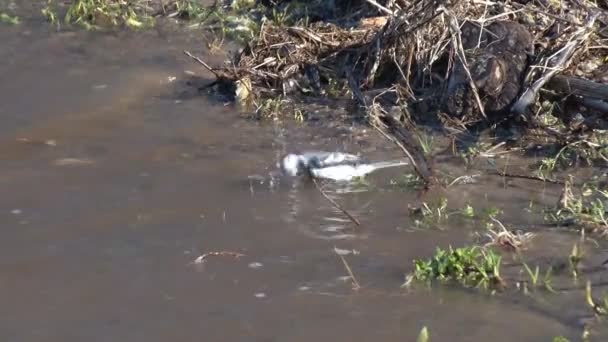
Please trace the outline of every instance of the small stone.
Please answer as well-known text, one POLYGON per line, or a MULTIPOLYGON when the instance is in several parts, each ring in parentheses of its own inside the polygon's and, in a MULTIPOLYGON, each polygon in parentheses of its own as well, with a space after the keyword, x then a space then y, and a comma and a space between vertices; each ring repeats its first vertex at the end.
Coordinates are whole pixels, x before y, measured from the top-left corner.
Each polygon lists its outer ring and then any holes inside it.
POLYGON ((352 254, 354 255, 358 255, 361 253, 357 250, 350 250, 342 249, 335 247, 334 248, 334 252, 339 255, 344 256, 352 254))
POLYGON ((22 210, 18 209, 15 209, 10 212, 15 215, 19 215, 22 214, 22 210))
POLYGON ((258 262, 253 262, 249 264, 248 267, 254 269, 262 268, 263 266, 263 264, 258 262))
POLYGON ((53 165, 58 166, 72 166, 85 165, 89 165, 94 163, 93 161, 89 159, 73 158, 61 158, 53 161, 53 165))
POLYGON ((256 292, 254 296, 257 298, 265 298, 266 296, 266 294, 261 292, 257 293, 256 292))

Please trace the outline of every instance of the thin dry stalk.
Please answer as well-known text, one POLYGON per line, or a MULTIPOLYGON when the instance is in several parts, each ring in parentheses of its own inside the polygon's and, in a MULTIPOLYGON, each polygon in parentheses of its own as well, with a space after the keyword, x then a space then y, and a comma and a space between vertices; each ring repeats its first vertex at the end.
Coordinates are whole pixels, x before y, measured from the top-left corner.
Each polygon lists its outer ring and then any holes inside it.
MULTIPOLYGON (((368 111, 370 125, 384 136, 388 140, 392 142, 404 152, 416 172, 425 182, 428 187, 432 182, 432 172, 428 167, 429 165, 421 153, 416 153, 420 158, 420 160, 427 168, 423 169, 414 156, 402 142, 396 139, 404 140, 404 143, 408 141, 407 137, 401 135, 396 131, 398 127, 390 127, 394 130, 392 136, 385 132, 383 128, 389 128, 386 124, 382 122, 377 111, 381 110, 378 105, 374 103, 368 111)), ((396 120, 384 113, 384 117, 394 125, 397 124, 396 120)), ((415 145, 412 145, 412 148, 416 149, 415 145)))
POLYGON ((397 145, 404 153, 408 158, 410 162, 415 169, 418 169, 418 165, 417 165, 415 160, 411 154, 403 144, 402 144, 394 138, 392 137, 381 128, 380 128, 378 124, 372 121, 371 125, 387 139, 397 145))
POLYGON ((383 12, 391 16, 395 15, 394 14, 391 10, 385 7, 373 0, 366 0, 368 3, 374 6, 379 9, 383 12))
POLYGON ((471 184, 476 183, 475 178, 477 178, 481 176, 481 174, 477 174, 475 175, 466 175, 460 176, 456 178, 451 182, 447 185, 448 188, 453 186, 456 184, 471 184))
POLYGON ((337 253, 336 253, 340 258, 342 261, 344 266, 352 281, 353 285, 353 290, 359 290, 361 287, 354 274, 351 268, 344 257, 341 255, 337 253))
POLYGON ((319 185, 316 179, 313 179, 313 183, 314 183, 316 187, 323 196, 326 199, 336 208, 345 214, 355 225, 360 226, 361 224, 359 220, 357 219, 339 204, 332 199, 332 198, 327 195, 319 185))
POLYGON ((487 171, 488 176, 489 175, 496 175, 501 177, 510 178, 515 178, 522 179, 531 180, 549 183, 554 184, 564 184, 564 182, 557 180, 541 177, 530 175, 526 175, 516 174, 495 170, 491 170, 487 171))
POLYGON ((449 27, 452 34, 452 39, 455 50, 458 57, 462 65, 469 82, 470 87, 473 92, 478 108, 481 114, 485 118, 487 118, 484 109, 479 93, 467 64, 461 35, 460 30, 457 19, 450 11, 444 8, 442 10, 448 18, 449 27))
POLYGON ((556 15, 540 9, 536 7, 528 6, 515 2, 511 2, 510 5, 516 7, 520 8, 520 9, 537 13, 548 17, 574 26, 584 26, 579 23, 580 22, 573 21, 564 17, 556 15))
POLYGON ((496 223, 500 227, 500 231, 498 232, 492 230, 486 234, 491 240, 486 246, 493 245, 501 246, 510 248, 517 251, 525 247, 534 236, 534 234, 529 232, 525 233, 519 232, 520 231, 514 233, 507 230, 505 226, 500 221, 493 217, 489 218, 496 223))
POLYGON ((213 257, 234 257, 232 258, 238 259, 241 257, 245 256, 245 254, 229 251, 211 251, 213 252, 208 252, 203 254, 196 258, 193 262, 196 264, 201 264, 207 261, 208 258, 213 257))
POLYGON ((210 72, 214 74, 214 76, 219 77, 219 75, 216 71, 200 58, 193 55, 188 51, 184 50, 183 53, 191 58, 200 64, 210 72))

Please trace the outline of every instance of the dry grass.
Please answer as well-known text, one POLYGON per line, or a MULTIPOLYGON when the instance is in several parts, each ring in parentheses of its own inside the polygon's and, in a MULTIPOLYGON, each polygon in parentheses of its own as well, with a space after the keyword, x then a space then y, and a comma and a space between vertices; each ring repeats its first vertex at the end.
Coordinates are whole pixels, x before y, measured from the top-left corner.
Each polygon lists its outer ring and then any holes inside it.
POLYGON ((509 249, 516 252, 526 248, 535 235, 533 233, 527 232, 526 233, 519 231, 509 231, 500 221, 493 217, 489 217, 493 222, 497 224, 498 228, 497 230, 491 230, 485 235, 491 240, 485 246, 498 246, 509 249))

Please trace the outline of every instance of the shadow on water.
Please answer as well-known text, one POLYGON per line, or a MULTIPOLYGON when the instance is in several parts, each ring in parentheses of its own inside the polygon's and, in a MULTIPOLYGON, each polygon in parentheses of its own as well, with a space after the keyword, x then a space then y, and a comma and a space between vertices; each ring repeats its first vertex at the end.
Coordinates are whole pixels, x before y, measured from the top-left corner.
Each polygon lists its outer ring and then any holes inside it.
MULTIPOLYGON (((417 193, 391 185, 390 180, 401 176, 398 169, 372 175, 369 186, 357 187, 323 183, 323 190, 362 222, 358 228, 323 197, 315 186, 300 179, 278 179, 271 185, 267 177, 285 151, 310 149, 360 151, 374 159, 392 159, 400 153, 374 133, 356 125, 320 123, 311 124, 263 123, 242 119, 234 108, 190 92, 185 84, 176 83, 186 68, 200 73, 180 51, 197 49, 200 43, 191 33, 121 33, 49 32, 40 23, 18 28, 0 28, 1 53, 0 111, 3 121, 0 131, 0 187, 0 223, 3 235, 0 241, 0 339, 7 341, 201 341, 412 340, 423 325, 429 326, 433 341, 548 341, 559 333, 575 339, 581 331, 574 317, 584 316, 584 304, 576 294, 550 298, 551 304, 535 310, 529 298, 492 297, 446 287, 408 291, 400 289, 404 274, 412 270, 411 260, 429 256, 437 246, 470 244, 474 224, 435 229, 410 230, 414 224, 407 207, 419 204, 417 193), (346 257, 363 288, 354 292, 341 261, 333 248, 357 251, 346 257), (243 258, 213 257, 201 266, 192 263, 200 254, 212 251, 232 251, 244 254, 243 258), (574 306, 581 309, 559 313, 574 306)), ((534 224, 535 218, 520 215, 528 200, 551 201, 558 195, 558 189, 541 189, 522 183, 488 179, 449 196, 455 208, 470 203, 480 206, 496 203, 515 224, 534 224)), ((204 59, 221 61, 223 57, 208 55, 204 59)), ((563 246, 577 239, 571 235, 563 246)))

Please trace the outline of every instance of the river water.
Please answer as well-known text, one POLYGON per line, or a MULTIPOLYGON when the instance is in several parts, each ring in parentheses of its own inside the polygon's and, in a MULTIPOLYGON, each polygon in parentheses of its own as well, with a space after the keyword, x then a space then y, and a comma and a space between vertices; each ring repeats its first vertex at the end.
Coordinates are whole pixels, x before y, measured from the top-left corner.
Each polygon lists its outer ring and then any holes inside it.
MULTIPOLYGON (((365 187, 322 184, 324 191, 362 222, 355 226, 311 184, 301 179, 270 179, 278 158, 288 151, 315 149, 359 152, 378 160, 400 157, 399 150, 373 131, 359 125, 326 120, 300 124, 287 120, 264 122, 246 119, 235 106, 196 92, 186 84, 188 70, 210 81, 212 77, 181 53, 189 49, 216 66, 225 58, 205 50, 198 34, 162 25, 152 31, 107 33, 56 31, 38 16, 36 3, 22 7, 31 17, 18 26, 0 25, 0 190, 0 340, 11 341, 413 341, 423 326, 428 326, 432 341, 549 341, 559 334, 578 341, 582 332, 582 322, 590 316, 580 284, 563 281, 574 290, 554 295, 540 291, 533 296, 515 292, 493 295, 447 286, 401 288, 406 273, 412 271, 412 259, 430 257, 436 248, 471 244, 478 224, 457 219, 439 229, 418 229, 407 208, 422 203, 418 193, 392 184, 405 170, 386 170, 373 175, 365 187), (354 291, 347 270, 334 248, 356 252, 345 257, 361 288, 354 291), (194 261, 207 252, 241 253, 241 257, 210 255, 203 264, 194 261)), ((477 208, 495 206, 503 210, 504 222, 538 232, 529 253, 532 264, 548 255, 565 258, 578 235, 544 229, 538 215, 527 213, 530 201, 539 204, 556 202, 560 188, 528 181, 486 177, 479 184, 456 187, 446 193, 451 207, 458 208, 469 202, 477 208)), ((603 244, 590 245, 591 264, 602 261, 603 244)), ((461 164, 447 162, 440 168, 464 174, 461 164)), ((595 336, 607 336, 600 324, 592 329, 595 336)))

